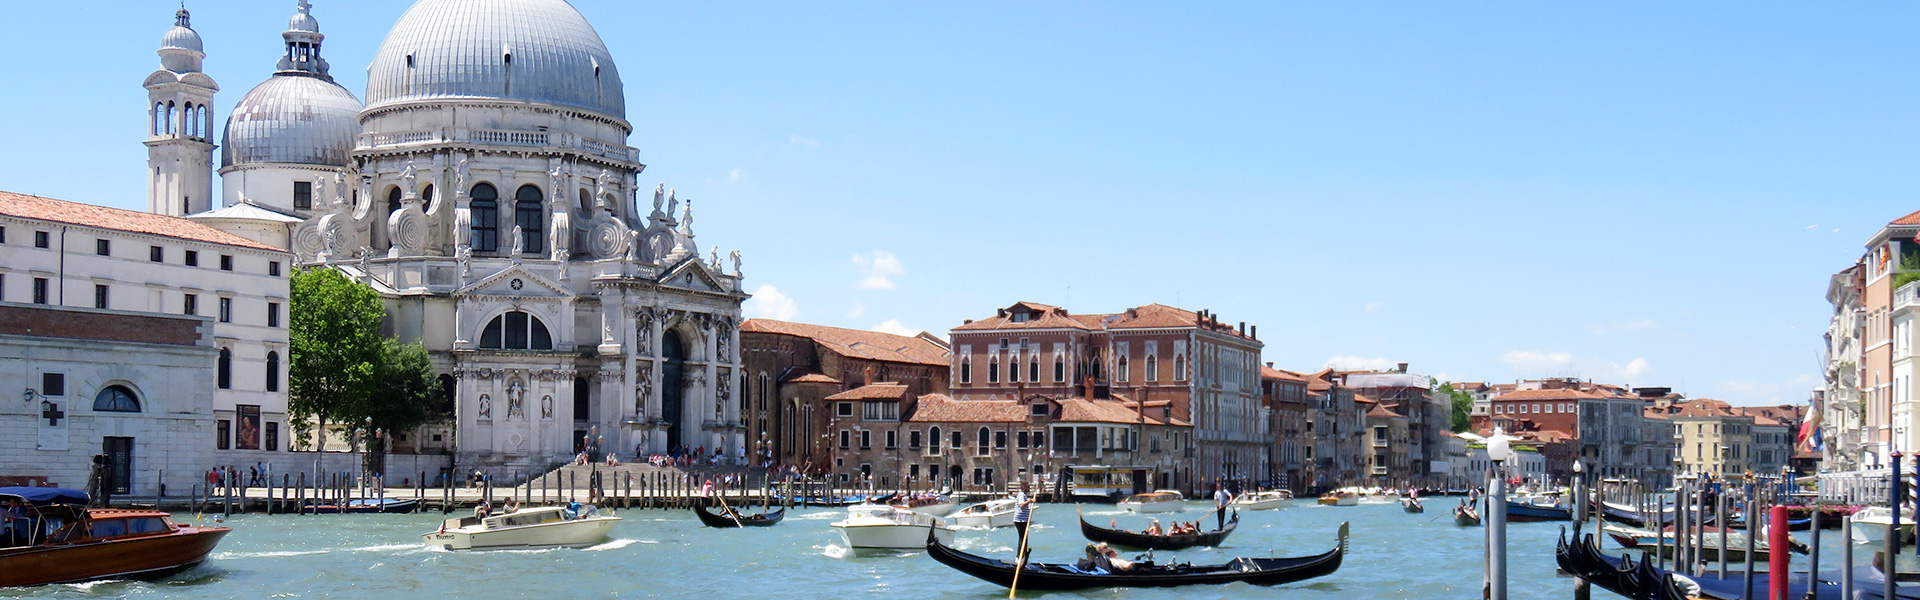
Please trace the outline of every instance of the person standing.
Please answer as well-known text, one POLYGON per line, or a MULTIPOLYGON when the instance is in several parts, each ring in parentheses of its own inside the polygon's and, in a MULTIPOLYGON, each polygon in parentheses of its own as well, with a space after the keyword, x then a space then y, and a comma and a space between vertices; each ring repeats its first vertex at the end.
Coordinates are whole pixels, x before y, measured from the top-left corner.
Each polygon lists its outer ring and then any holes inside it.
POLYGON ((1220 482, 1216 481, 1215 486, 1214 498, 1216 505, 1216 514, 1218 525, 1217 529, 1224 529, 1226 512, 1232 496, 1220 482))
MULTIPOLYGON (((1013 495, 1016 505, 1013 523, 1016 529, 1018 542, 1024 548, 1027 538, 1032 512, 1033 497, 1029 494, 1029 483, 1023 479, 1020 490, 1013 495)), ((1021 558, 1024 558, 1024 551, 1021 558)))

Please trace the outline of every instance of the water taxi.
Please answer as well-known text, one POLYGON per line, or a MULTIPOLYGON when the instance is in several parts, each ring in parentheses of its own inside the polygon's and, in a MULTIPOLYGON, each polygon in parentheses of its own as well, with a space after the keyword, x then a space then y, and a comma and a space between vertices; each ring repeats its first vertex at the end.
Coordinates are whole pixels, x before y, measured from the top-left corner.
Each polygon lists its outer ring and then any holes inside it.
POLYGON ((994 528, 1012 526, 1018 502, 1010 498, 1001 498, 971 505, 949 516, 957 527, 994 528))
POLYGON ((1263 510, 1279 508, 1289 505, 1293 502, 1294 497, 1290 491, 1284 490, 1276 491, 1262 491, 1245 493, 1235 498, 1231 503, 1233 507, 1246 510, 1263 510))
POLYGON ((89 495, 78 490, 38 487, 0 487, 0 509, 8 510, 0 526, 0 588, 123 578, 159 577, 183 571, 203 562, 230 529, 176 524, 166 512, 143 510, 88 509, 89 495))
POLYGON ((1178 512, 1183 510, 1186 499, 1178 490, 1157 490, 1152 492, 1130 496, 1118 503, 1121 508, 1130 512, 1139 513, 1155 513, 1178 512))
POLYGON ((622 519, 618 517, 601 515, 591 506, 581 509, 554 506, 529 508, 494 516, 447 519, 440 530, 422 535, 424 545, 448 550, 592 545, 607 539, 609 531, 622 519))
POLYGON ((1322 495, 1318 500, 1319 505, 1334 506, 1356 506, 1359 502, 1359 496, 1351 492, 1343 491, 1335 491, 1322 495))
POLYGON ((943 543, 952 544, 955 532, 943 518, 888 505, 863 504, 849 507, 847 518, 829 524, 839 532, 850 549, 885 549, 916 550, 926 548, 929 531, 943 543))

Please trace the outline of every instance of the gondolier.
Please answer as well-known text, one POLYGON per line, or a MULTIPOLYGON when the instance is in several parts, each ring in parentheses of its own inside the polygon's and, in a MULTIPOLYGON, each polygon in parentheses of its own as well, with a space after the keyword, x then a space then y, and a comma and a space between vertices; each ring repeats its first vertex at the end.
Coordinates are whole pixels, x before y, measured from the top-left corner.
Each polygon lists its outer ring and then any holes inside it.
POLYGON ((1013 522, 1018 540, 1025 540, 1032 515, 1032 508, 1033 498, 1029 493, 1030 483, 1022 478, 1020 490, 1012 496, 1016 501, 1016 505, 1013 522))
POLYGON ((1232 499, 1232 494, 1227 491, 1221 482, 1216 481, 1215 486, 1214 498, 1216 505, 1217 529, 1225 529, 1226 515, 1227 509, 1232 499))

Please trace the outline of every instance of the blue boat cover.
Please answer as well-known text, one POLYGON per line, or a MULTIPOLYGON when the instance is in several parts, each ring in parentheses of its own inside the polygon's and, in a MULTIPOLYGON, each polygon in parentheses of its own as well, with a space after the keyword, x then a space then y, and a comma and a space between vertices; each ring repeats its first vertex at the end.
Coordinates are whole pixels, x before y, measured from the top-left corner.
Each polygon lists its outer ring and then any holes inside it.
POLYGON ((88 494, 80 490, 51 487, 0 487, 0 496, 15 496, 20 497, 35 505, 71 504, 84 505, 90 502, 88 494))

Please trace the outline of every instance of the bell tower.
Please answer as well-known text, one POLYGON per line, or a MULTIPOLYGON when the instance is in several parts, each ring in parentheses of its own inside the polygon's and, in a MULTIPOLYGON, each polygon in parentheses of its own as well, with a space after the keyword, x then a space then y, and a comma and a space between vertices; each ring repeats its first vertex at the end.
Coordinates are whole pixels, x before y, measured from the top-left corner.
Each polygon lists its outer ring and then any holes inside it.
POLYGON ((144 143, 149 149, 149 212, 175 216, 183 216, 210 210, 213 206, 211 193, 213 114, 210 106, 218 85, 201 70, 204 55, 201 38, 190 26, 190 15, 184 7, 177 11, 175 25, 164 34, 158 53, 162 67, 145 79, 144 86, 149 92, 149 136, 144 143))

